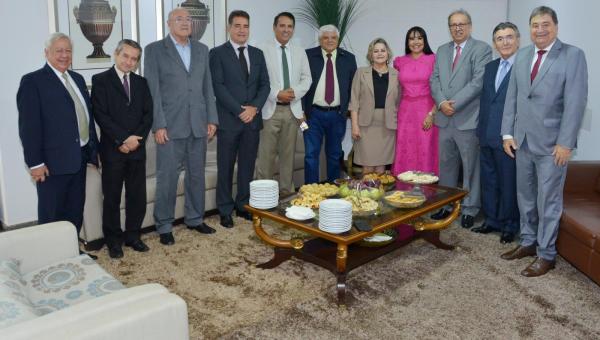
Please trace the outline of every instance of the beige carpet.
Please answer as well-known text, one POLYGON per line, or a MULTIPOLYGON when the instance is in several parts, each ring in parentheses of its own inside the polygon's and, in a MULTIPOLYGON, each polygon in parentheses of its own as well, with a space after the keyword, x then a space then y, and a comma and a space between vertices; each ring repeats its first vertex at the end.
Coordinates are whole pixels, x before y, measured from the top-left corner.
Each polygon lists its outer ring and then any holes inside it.
MULTIPOLYGON (((271 259, 272 250, 255 236, 250 223, 237 218, 235 228, 228 230, 218 226, 218 218, 212 216, 206 222, 217 229, 217 233, 208 236, 180 227, 175 228, 176 245, 169 247, 161 246, 155 233, 144 235, 143 239, 151 248, 149 253, 139 254, 125 247, 125 259, 111 261, 105 249, 98 252, 100 264, 129 287, 151 282, 161 283, 183 298, 188 305, 191 339, 439 339, 600 339, 600 287, 594 283, 561 258, 557 261, 557 268, 541 278, 525 278, 518 274, 532 260, 526 259, 509 262, 499 259, 499 255, 511 247, 499 244, 497 235, 479 235, 455 226, 443 232, 442 240, 459 245, 456 251, 439 250, 421 240, 351 272, 348 279, 349 290, 348 307, 338 307, 335 302, 334 276, 322 268, 297 260, 289 261, 272 270, 257 269, 254 265, 271 259)), ((278 233, 288 232, 279 228, 271 228, 278 233)))

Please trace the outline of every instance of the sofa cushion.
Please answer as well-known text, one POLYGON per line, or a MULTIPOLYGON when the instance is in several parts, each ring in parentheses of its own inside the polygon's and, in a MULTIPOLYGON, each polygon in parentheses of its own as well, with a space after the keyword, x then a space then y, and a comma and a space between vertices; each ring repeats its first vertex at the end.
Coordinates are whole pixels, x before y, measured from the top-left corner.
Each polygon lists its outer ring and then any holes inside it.
POLYGON ((0 329, 28 320, 36 318, 38 314, 26 295, 26 290, 24 286, 25 282, 22 278, 18 268, 19 264, 17 260, 13 259, 0 260, 0 329))
POLYGON ((51 264, 29 273, 23 277, 27 284, 27 296, 41 315, 46 314, 97 297, 105 295, 125 287, 105 271, 85 254, 72 258, 51 264))
POLYGON ((588 197, 572 197, 564 201, 564 205, 560 228, 564 229, 583 244, 590 248, 598 247, 600 250, 600 202, 592 200, 588 197))

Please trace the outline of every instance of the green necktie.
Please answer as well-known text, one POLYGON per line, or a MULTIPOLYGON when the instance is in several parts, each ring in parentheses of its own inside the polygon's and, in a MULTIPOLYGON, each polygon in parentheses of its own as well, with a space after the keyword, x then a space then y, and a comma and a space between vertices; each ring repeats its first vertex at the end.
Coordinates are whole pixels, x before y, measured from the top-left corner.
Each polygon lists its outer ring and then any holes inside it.
POLYGON ((88 117, 87 117, 85 109, 78 96, 73 88, 70 83, 69 78, 65 72, 61 75, 65 81, 65 86, 74 103, 76 113, 78 121, 79 131, 80 140, 87 141, 89 137, 88 117))
POLYGON ((289 69, 285 50, 285 46, 281 45, 283 46, 280 46, 282 50, 282 62, 283 78, 284 84, 283 89, 287 89, 290 88, 289 71, 289 69))

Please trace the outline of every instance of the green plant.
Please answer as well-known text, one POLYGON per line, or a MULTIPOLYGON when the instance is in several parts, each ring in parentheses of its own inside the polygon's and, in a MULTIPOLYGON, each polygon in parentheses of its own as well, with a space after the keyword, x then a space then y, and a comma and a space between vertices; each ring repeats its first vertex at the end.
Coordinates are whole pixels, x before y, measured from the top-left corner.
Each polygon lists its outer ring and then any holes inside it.
POLYGON ((338 29, 340 33, 339 40, 340 45, 347 32, 350 27, 359 14, 360 8, 359 0, 305 0, 302 6, 298 9, 297 17, 301 20, 318 30, 321 26, 329 24, 335 25, 338 29))

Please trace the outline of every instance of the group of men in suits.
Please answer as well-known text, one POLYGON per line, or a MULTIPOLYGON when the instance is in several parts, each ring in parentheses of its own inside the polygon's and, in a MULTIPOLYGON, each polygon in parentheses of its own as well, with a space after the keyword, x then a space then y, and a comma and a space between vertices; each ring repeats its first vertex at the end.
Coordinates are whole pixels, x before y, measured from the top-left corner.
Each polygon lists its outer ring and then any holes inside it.
MULTIPOLYGON (((319 182, 319 155, 324 138, 327 161, 327 181, 340 177, 341 142, 345 129, 352 79, 357 68, 354 54, 339 48, 339 30, 328 24, 319 29, 319 46, 305 51, 291 43, 296 18, 289 12, 278 13, 273 22, 274 41, 259 49, 249 45, 250 16, 245 11, 231 11, 228 20, 229 41, 209 51, 206 45, 190 40, 192 21, 188 11, 178 7, 168 15, 169 36, 146 47, 145 79, 134 73, 143 50, 135 41, 121 40, 114 54, 115 66, 93 77, 91 101, 81 75, 69 70, 73 50, 69 37, 58 32, 50 36, 45 49, 47 64, 41 69, 23 76, 17 97, 20 132, 26 161, 38 192, 38 222, 68 220, 81 230, 87 163, 97 165, 98 147, 103 166, 103 228, 111 258, 123 257, 122 243, 140 252, 149 249, 138 237, 146 205, 144 144, 151 125, 157 145, 157 185, 154 216, 161 243, 168 246, 176 242, 171 232, 180 170, 185 169, 185 225, 205 235, 216 231, 204 223, 204 172, 207 143, 217 133, 217 203, 222 227, 233 228, 232 212, 245 219, 252 218, 244 208, 249 199, 249 186, 258 156, 257 178, 273 178, 275 154, 280 158, 280 188, 283 194, 294 192, 292 176, 297 127, 303 126, 305 147, 305 183, 319 182), (126 189, 126 232, 121 231, 119 209, 123 183, 126 189), (235 162, 238 166, 236 198, 231 196, 235 162), (96 139, 94 116, 101 129, 101 143, 96 139)), ((511 243, 520 226, 521 244, 501 257, 510 260, 536 255, 536 259, 521 273, 526 276, 541 276, 554 266, 556 239, 567 163, 575 146, 587 100, 587 67, 584 52, 557 39, 558 22, 555 10, 541 5, 529 16, 532 45, 518 51, 520 32, 513 23, 501 23, 493 31, 493 43, 501 58, 491 61, 491 46, 471 37, 472 23, 469 13, 459 9, 447 17, 452 41, 439 47, 430 83, 433 97, 439 110, 434 119, 440 130, 440 184, 455 187, 462 167, 462 186, 470 193, 464 198, 461 226, 471 228, 481 206, 486 216, 484 224, 471 230, 481 233, 501 231, 501 243, 511 243)), ((451 214, 446 207, 431 216, 439 220, 451 214)))
MULTIPOLYGON (((484 224, 471 230, 480 233, 501 232, 501 243, 511 243, 519 230, 521 238, 519 246, 501 255, 502 259, 511 260, 532 256, 537 256, 520 274, 529 277, 544 275, 555 266, 556 249, 555 245, 562 208, 562 199, 567 163, 576 144, 577 137, 587 102, 587 67, 584 53, 579 48, 563 43, 557 38, 558 20, 555 10, 542 5, 532 11, 529 20, 532 45, 519 50, 520 34, 517 26, 508 22, 497 25, 493 32, 493 43, 501 58, 491 61, 491 49, 484 43, 470 37, 472 21, 470 16, 464 9, 451 13, 448 22, 453 41, 439 48, 431 81, 432 94, 440 111, 434 119, 440 130, 440 184, 456 187, 461 164, 463 188, 470 192, 465 199, 460 225, 470 229, 481 205, 485 216, 484 224)), ((450 213, 445 207, 431 216, 440 220, 450 213)))

